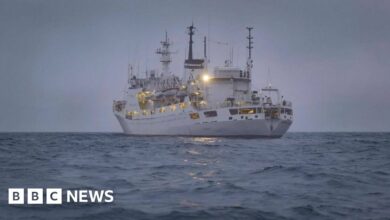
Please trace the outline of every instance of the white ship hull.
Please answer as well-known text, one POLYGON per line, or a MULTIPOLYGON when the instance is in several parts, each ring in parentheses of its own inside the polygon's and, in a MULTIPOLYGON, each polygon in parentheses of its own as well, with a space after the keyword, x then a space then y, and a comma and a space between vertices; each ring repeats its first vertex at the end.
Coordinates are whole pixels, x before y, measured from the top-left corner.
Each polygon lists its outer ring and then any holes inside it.
POLYGON ((265 119, 264 114, 248 115, 244 116, 240 115, 233 116, 227 115, 227 110, 218 110, 218 117, 208 118, 201 117, 195 120, 189 117, 189 112, 185 111, 177 113, 168 114, 158 117, 151 117, 135 120, 129 120, 119 114, 116 114, 124 133, 132 135, 159 135, 192 136, 236 136, 259 137, 281 137, 286 133, 292 123, 291 119, 287 117, 283 119, 265 119))
POLYGON ((193 24, 187 28, 189 36, 188 55, 184 61, 184 68, 183 77, 179 77, 170 71, 169 65, 171 61, 170 41, 166 32, 165 40, 161 41, 161 48, 157 49, 156 53, 161 55, 160 60, 162 67, 162 72, 150 71, 145 71, 145 77, 139 77, 139 73, 134 75, 132 66, 129 66, 128 86, 124 99, 113 102, 113 111, 125 133, 132 135, 161 135, 184 136, 240 136, 263 137, 281 137, 286 133, 293 121, 292 103, 288 101, 281 96, 278 89, 269 85, 260 90, 252 89, 253 62, 251 54, 252 44, 252 27, 247 27, 248 33, 248 55, 244 69, 233 65, 233 59, 226 60, 224 66, 216 66, 212 69, 206 51, 206 38, 204 38, 204 58, 194 58, 192 50, 194 32, 195 28, 193 24))

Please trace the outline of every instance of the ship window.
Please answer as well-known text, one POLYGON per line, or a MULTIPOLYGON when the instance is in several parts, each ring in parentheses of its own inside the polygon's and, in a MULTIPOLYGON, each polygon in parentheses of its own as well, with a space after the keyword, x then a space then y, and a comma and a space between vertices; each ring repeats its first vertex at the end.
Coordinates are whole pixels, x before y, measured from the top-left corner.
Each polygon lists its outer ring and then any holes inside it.
POLYGON ((238 114, 238 109, 229 109, 229 111, 231 115, 235 115, 238 114))
POLYGON ((180 108, 183 109, 187 108, 187 103, 183 102, 179 104, 180 108))
POLYGON ((273 118, 278 118, 279 114, 279 110, 276 108, 272 108, 271 111, 272 111, 271 116, 273 118))
POLYGON ((262 108, 257 108, 257 113, 262 113, 262 111, 263 113, 262 108))
POLYGON ((135 111, 127 111, 126 116, 125 114, 126 119, 132 120, 134 116, 138 116, 139 114, 139 112, 135 111))
POLYGON ((292 109, 285 109, 285 111, 288 115, 292 115, 292 109))
POLYGON ((132 120, 133 113, 131 112, 127 112, 126 117, 126 119, 132 120))
POLYGON ((271 113, 271 110, 269 109, 264 109, 265 117, 270 117, 271 113))
POLYGON ((217 115, 217 111, 208 111, 204 112, 205 117, 216 117, 217 115))
POLYGON ((193 119, 199 119, 199 114, 197 113, 190 113, 190 118, 193 119))
POLYGON ((239 114, 255 114, 256 113, 256 109, 254 108, 242 108, 240 109, 239 110, 239 114))
MULTIPOLYGON (((283 108, 281 108, 281 114, 284 114, 285 113, 285 109, 283 108)), ((286 112, 287 112, 287 111, 286 110, 286 112)))
POLYGON ((232 117, 229 117, 229 120, 232 120, 232 117))

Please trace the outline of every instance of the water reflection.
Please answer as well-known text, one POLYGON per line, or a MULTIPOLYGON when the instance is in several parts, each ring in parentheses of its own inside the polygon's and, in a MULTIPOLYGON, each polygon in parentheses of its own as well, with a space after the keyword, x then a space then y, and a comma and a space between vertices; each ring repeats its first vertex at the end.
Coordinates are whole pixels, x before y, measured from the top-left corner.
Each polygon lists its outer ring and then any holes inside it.
POLYGON ((192 155, 198 155, 202 154, 198 151, 194 149, 191 149, 186 152, 192 155))
POLYGON ((203 143, 205 144, 210 143, 214 143, 219 140, 217 139, 219 138, 211 137, 196 137, 192 138, 193 141, 197 143, 203 143))

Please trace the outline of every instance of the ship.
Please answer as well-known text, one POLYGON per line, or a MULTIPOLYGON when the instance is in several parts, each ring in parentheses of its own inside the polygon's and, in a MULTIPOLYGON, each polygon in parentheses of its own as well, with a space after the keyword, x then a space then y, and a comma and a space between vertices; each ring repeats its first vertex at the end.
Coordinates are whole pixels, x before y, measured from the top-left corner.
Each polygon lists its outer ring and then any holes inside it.
POLYGON ((127 84, 123 100, 113 100, 113 112, 125 134, 136 135, 154 135, 215 137, 257 137, 280 138, 286 133, 293 121, 293 115, 292 102, 287 100, 282 96, 277 88, 269 84, 256 90, 254 85, 252 89, 253 65, 252 53, 253 45, 253 27, 246 27, 248 44, 246 48, 248 52, 245 63, 242 68, 233 65, 231 60, 226 60, 224 64, 210 68, 210 61, 207 55, 207 44, 206 37, 203 38, 203 58, 194 58, 193 54, 194 36, 196 29, 193 24, 187 27, 188 38, 188 54, 184 61, 184 71, 181 77, 171 71, 170 66, 172 59, 171 42, 166 31, 160 48, 155 51, 160 57, 161 71, 151 70, 146 72, 144 77, 140 77, 138 73, 134 73, 133 65, 129 65, 127 84))

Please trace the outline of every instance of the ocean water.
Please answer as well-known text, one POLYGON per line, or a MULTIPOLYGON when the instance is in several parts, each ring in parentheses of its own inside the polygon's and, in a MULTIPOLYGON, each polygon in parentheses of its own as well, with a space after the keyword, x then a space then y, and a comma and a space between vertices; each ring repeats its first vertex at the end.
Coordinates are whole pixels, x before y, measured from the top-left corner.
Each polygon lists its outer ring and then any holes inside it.
POLYGON ((281 139, 200 138, 183 137, 141 137, 110 133, 0 133, 0 219, 390 219, 390 133, 288 133, 281 139), (44 188, 50 187, 68 189, 114 189, 114 204, 64 204, 59 206, 51 205, 7 205, 8 188, 25 188, 32 187, 44 188))

